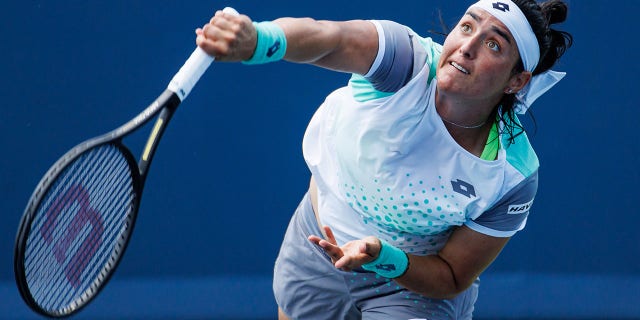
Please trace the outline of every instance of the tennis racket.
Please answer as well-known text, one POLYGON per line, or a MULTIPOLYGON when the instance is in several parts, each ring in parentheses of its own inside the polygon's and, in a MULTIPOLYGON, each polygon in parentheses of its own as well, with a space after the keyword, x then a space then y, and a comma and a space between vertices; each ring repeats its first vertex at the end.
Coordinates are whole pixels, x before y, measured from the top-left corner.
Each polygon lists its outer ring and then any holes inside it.
MULTIPOLYGON (((214 59, 198 47, 172 79, 166 90, 141 113, 128 122, 112 131, 81 143, 70 150, 54 163, 36 187, 23 214, 17 234, 14 256, 15 278, 21 295, 27 305, 40 314, 51 317, 65 317, 77 312, 94 298, 107 283, 123 256, 134 227, 147 174, 158 144, 173 114, 214 59), (122 139, 157 117, 146 144, 138 162, 124 143, 122 139)), ((238 14, 233 8, 225 8, 224 12, 238 14)))

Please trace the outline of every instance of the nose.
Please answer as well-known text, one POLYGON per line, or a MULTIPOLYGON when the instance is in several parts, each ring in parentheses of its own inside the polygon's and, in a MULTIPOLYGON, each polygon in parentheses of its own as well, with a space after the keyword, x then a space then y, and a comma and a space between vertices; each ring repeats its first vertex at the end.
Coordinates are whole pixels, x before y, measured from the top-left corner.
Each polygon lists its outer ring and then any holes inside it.
POLYGON ((481 43, 481 38, 480 40, 478 36, 472 36, 465 38, 460 45, 459 50, 460 53, 466 58, 470 59, 474 59, 477 53, 477 50, 480 43, 481 43))

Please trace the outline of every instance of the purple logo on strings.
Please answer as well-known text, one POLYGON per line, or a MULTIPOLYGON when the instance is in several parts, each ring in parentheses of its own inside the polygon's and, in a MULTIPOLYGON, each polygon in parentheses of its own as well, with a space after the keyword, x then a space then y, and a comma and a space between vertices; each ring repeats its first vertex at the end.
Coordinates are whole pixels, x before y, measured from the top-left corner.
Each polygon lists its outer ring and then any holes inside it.
POLYGON ((57 196, 46 213, 46 219, 40 232, 46 243, 50 245, 54 240, 54 232, 62 234, 61 238, 55 244, 53 252, 57 262, 61 265, 64 263, 67 257, 67 252, 72 244, 86 225, 90 224, 91 228, 90 232, 79 246, 74 255, 64 269, 66 278, 74 288, 80 287, 80 277, 87 265, 102 243, 102 237, 104 230, 103 221, 101 217, 94 209, 90 207, 89 199, 90 197, 88 191, 81 185, 77 184, 72 186, 63 193, 57 196), (78 207, 76 214, 64 230, 56 230, 58 226, 58 217, 63 210, 67 209, 77 203, 78 207))

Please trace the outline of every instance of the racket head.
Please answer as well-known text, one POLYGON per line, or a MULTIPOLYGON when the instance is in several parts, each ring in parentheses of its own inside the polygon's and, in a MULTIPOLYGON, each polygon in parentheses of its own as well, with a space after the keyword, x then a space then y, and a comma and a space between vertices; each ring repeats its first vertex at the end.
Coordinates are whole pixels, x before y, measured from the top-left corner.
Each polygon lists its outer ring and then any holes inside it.
POLYGON ((95 297, 109 280, 124 253, 134 226, 141 198, 143 182, 135 159, 129 150, 118 141, 93 144, 86 143, 71 150, 54 164, 37 186, 22 217, 16 240, 14 259, 14 268, 17 285, 23 299, 35 312, 52 317, 65 317, 77 312, 95 297))

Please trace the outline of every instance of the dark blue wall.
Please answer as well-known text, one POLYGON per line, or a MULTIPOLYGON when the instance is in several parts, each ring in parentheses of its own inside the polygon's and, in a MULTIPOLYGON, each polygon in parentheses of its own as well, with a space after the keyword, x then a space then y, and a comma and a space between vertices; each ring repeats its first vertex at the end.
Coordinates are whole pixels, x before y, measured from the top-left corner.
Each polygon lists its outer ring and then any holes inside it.
MULTIPOLYGON (((215 10, 228 4, 257 20, 269 20, 281 16, 310 16, 320 19, 375 18, 397 20, 426 35, 428 30, 438 29, 436 8, 441 10, 447 23, 454 23, 471 2, 433 1, 291 1, 267 2, 254 0, 221 2, 199 1, 6 1, 0 11, 0 94, 3 103, 0 109, 0 275, 0 318, 25 311, 13 283, 13 246, 17 225, 31 192, 49 166, 68 149, 83 140, 115 128, 139 112, 158 95, 195 47, 193 30, 206 22, 215 10)), ((214 64, 176 114, 154 160, 132 242, 114 280, 243 278, 257 276, 267 280, 288 219, 305 191, 309 176, 301 154, 301 140, 308 120, 328 92, 344 84, 348 76, 311 67, 282 63, 251 67, 234 64, 214 64)), ((549 304, 547 315, 583 315, 578 310, 599 294, 616 290, 630 301, 640 299, 640 247, 637 185, 640 181, 638 132, 640 113, 634 89, 639 71, 636 38, 638 1, 569 1, 571 8, 568 22, 561 27, 574 35, 575 43, 555 69, 568 72, 568 76, 533 106, 537 129, 529 119, 525 121, 542 164, 539 192, 526 229, 515 236, 486 274, 505 286, 495 288, 495 297, 503 297, 505 288, 532 288, 529 278, 544 279, 547 291, 559 290, 571 296, 576 284, 589 288, 590 279, 603 279, 593 295, 580 291, 574 308, 549 300, 549 295, 528 296, 518 304, 497 304, 486 297, 478 307, 481 315, 540 315, 539 306, 549 304), (619 283, 634 284, 620 290, 619 283)), ((265 304, 272 305, 267 281, 260 281, 265 304)), ((640 310, 628 306, 624 311, 640 318, 640 310)), ((143 138, 127 140, 139 150, 143 138)), ((96 308, 109 299, 98 297, 96 308)))

